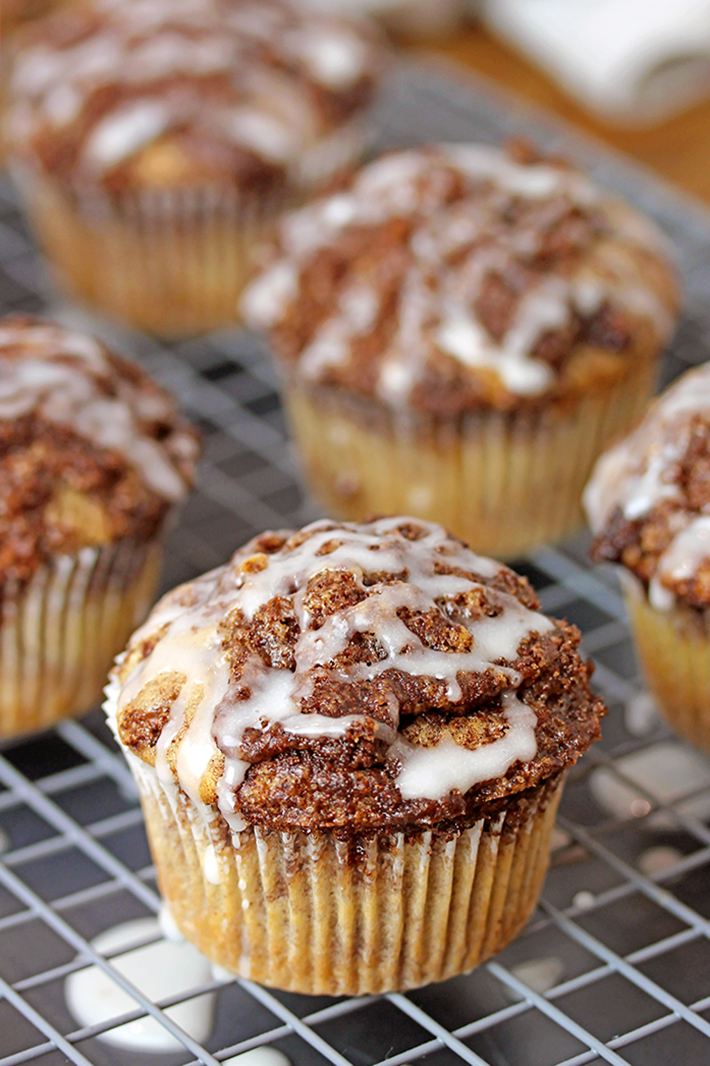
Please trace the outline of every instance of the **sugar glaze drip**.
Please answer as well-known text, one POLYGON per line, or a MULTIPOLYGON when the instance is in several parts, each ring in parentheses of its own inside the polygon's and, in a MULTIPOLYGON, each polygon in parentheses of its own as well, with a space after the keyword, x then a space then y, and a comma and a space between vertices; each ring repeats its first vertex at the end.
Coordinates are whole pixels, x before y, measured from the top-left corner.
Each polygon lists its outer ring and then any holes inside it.
MULTIPOLYGON (((399 218, 412 223, 405 250, 412 259, 401 280, 395 315, 398 325, 381 360, 377 390, 380 400, 394 408, 406 407, 433 347, 467 366, 494 373, 513 395, 538 396, 553 386, 557 372, 535 354, 538 343, 546 334, 573 326, 576 316, 587 317, 597 313, 606 301, 652 321, 662 337, 670 333, 670 317, 658 299, 641 285, 631 263, 607 240, 610 234, 662 256, 660 237, 650 225, 634 224, 634 217, 602 194, 579 172, 542 163, 518 164, 498 149, 480 145, 441 144, 422 151, 401 151, 384 157, 360 171, 349 189, 292 213, 283 223, 279 253, 274 263, 246 289, 242 311, 252 328, 275 329, 299 292, 299 278, 322 250, 336 245, 342 235, 359 227, 377 227, 399 218), (548 230, 572 207, 590 219, 595 245, 571 272, 564 270, 529 275, 530 286, 520 298, 502 337, 492 337, 475 310, 486 278, 506 275, 530 261, 548 230), (544 221, 535 225, 520 219, 514 228, 500 224, 508 212, 516 212, 521 202, 544 207, 544 221), (461 199, 452 203, 448 199, 453 174, 465 186, 461 199)), ((352 289, 345 289, 331 315, 318 326, 299 354, 299 369, 305 378, 318 381, 326 377, 329 369, 347 363, 353 344, 373 329, 383 309, 381 293, 361 284, 356 288, 357 304, 353 314, 352 289)))
POLYGON ((536 717, 534 712, 521 701, 516 692, 503 692, 502 699, 508 730, 503 737, 470 751, 449 740, 445 740, 430 748, 415 747, 400 737, 392 747, 392 755, 401 762, 402 770, 396 779, 403 799, 443 799, 454 788, 464 793, 470 788, 483 781, 502 777, 515 762, 532 760, 538 750, 535 735, 536 717))
POLYGON ((34 412, 52 422, 67 426, 97 447, 117 450, 139 471, 146 485, 166 500, 176 502, 186 495, 188 486, 171 457, 168 449, 186 459, 196 459, 196 445, 193 436, 176 429, 161 443, 146 432, 146 423, 158 421, 171 426, 175 414, 171 399, 160 391, 142 391, 129 378, 118 374, 99 344, 90 337, 50 324, 30 324, 0 326, 0 420, 13 420, 34 412))
POLYGON ((247 729, 267 730, 275 724, 294 735, 329 738, 345 736, 364 714, 336 718, 300 711, 301 701, 311 693, 316 670, 344 682, 371 680, 390 669, 443 681, 448 701, 454 703, 463 698, 458 673, 494 671, 503 680, 506 733, 502 739, 472 751, 458 747, 456 761, 446 757, 452 742, 431 749, 415 748, 397 732, 399 707, 391 707, 393 726, 377 722, 374 733, 390 751, 389 760, 399 768, 394 779, 406 798, 440 798, 453 789, 465 791, 477 782, 503 774, 515 761, 531 759, 535 755, 534 713, 515 695, 522 679, 513 666, 522 642, 533 633, 548 633, 555 624, 540 613, 527 608, 512 595, 483 585, 476 578, 494 578, 501 566, 475 554, 436 525, 415 521, 422 536, 410 541, 397 527, 409 521, 400 517, 361 525, 320 521, 305 528, 300 544, 260 555, 252 542, 236 553, 229 564, 166 596, 133 639, 133 647, 157 633, 162 634, 147 657, 136 665, 124 683, 115 709, 118 716, 149 683, 166 674, 182 676, 181 688, 158 743, 156 769, 162 780, 173 781, 167 750, 179 734, 176 764, 178 781, 195 803, 202 803, 201 784, 206 770, 224 755, 224 768, 217 784, 218 807, 235 830, 243 826, 238 815, 238 789, 250 764, 239 755, 240 741, 247 729), (253 653, 234 685, 218 626, 237 608, 248 623, 274 597, 291 597, 300 632, 293 651, 296 669, 274 669, 253 653), (450 598, 485 587, 486 598, 498 613, 463 622, 473 638, 469 651, 439 651, 427 646, 399 617, 400 609, 428 613, 450 598), (354 577, 365 598, 326 617, 318 629, 313 627, 306 600, 309 580, 327 571, 345 571, 354 577), (339 667, 332 664, 356 634, 372 634, 382 651, 381 659, 339 667), (378 583, 367 583, 370 574, 378 574, 378 583))
MULTIPOLYGON (((676 481, 677 465, 687 449, 694 415, 710 419, 710 364, 704 364, 685 373, 655 401, 645 418, 634 431, 601 456, 584 494, 584 504, 593 533, 601 534, 617 508, 629 522, 642 519, 664 500, 681 504, 683 495, 676 481)), ((659 559, 657 569, 649 588, 649 596, 654 607, 669 610, 675 601, 674 593, 664 584, 664 577, 674 581, 691 578, 703 562, 710 558, 710 517, 680 508, 672 516, 674 537, 659 559)))

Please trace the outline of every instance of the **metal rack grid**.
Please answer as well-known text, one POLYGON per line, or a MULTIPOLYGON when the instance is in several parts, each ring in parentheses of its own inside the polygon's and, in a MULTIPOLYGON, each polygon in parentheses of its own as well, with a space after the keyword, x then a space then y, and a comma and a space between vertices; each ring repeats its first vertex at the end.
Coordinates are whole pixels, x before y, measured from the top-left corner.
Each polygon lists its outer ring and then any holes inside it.
MULTIPOLYGON (((129 985, 89 943, 99 932, 122 921, 157 913, 159 899, 132 781, 98 711, 37 738, 5 745, 0 756, 0 826, 5 847, 0 864, 0 1066, 71 1063, 110 1066, 211 1064, 268 1044, 282 1050, 296 1066, 371 1066, 421 1063, 430 1066, 580 1066, 591 1061, 658 1066, 672 1060, 698 1065, 710 1059, 710 765, 672 737, 646 707, 612 571, 588 569, 584 537, 557 549, 542 549, 519 563, 541 594, 543 609, 569 618, 583 628, 585 648, 597 661, 597 684, 612 708, 603 739, 571 773, 561 810, 552 865, 539 908, 525 933, 503 953, 474 973, 404 995, 335 1000, 274 992, 244 981, 216 979, 179 997, 153 1004, 129 985), (151 1014, 180 1038, 185 1051, 161 1055, 118 1050, 97 1038, 120 1019, 79 1029, 64 1001, 63 979, 88 964, 97 964, 133 995, 136 1010, 119 1021, 151 1014), (213 1031, 203 1047, 181 1033, 161 1009, 212 989, 218 997, 213 1031), (669 786, 662 767, 679 762, 686 777, 669 786)), ((300 524, 316 514, 298 484, 268 363, 254 338, 229 332, 169 347, 93 323, 173 391, 204 432, 206 452, 198 487, 170 541, 165 588, 220 563, 240 542, 266 527, 300 524)), ((709 217, 636 168, 479 85, 419 67, 402 69, 394 78, 377 120, 379 147, 439 138, 495 140, 519 133, 575 156, 603 182, 635 200, 663 224, 677 248, 688 296, 683 322, 665 365, 666 380, 691 363, 710 358, 709 217)), ((0 183, 0 309, 48 311, 77 322, 78 311, 58 304, 14 203, 9 183, 0 183)))

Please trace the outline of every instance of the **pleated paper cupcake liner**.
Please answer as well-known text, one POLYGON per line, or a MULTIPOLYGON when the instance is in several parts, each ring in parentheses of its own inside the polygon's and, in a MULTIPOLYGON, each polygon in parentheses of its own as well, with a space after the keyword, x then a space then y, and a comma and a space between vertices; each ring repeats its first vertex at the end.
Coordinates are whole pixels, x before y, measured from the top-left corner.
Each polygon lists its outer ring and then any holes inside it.
POLYGON ((267 194, 217 186, 183 190, 163 189, 110 198, 99 191, 70 196, 49 179, 26 168, 17 173, 17 184, 25 200, 36 234, 61 286, 76 297, 116 319, 162 337, 182 337, 237 323, 238 299, 252 272, 256 251, 269 236, 277 217, 285 208, 299 206, 308 193, 327 183, 343 168, 358 161, 366 139, 361 126, 349 126, 304 154, 296 179, 286 192, 267 194))
POLYGON ((42 729, 67 716, 84 713, 99 701, 111 664, 153 602, 161 569, 162 548, 158 543, 140 544, 122 541, 116 545, 84 548, 74 555, 62 555, 40 568, 28 583, 14 588, 8 582, 0 591, 0 736, 10 736, 42 729))
POLYGON ((230 836, 220 818, 206 819, 174 785, 163 786, 153 768, 130 757, 138 782, 160 888, 182 933, 215 963, 242 977, 285 990, 326 995, 375 993, 412 988, 468 971, 509 943, 528 921, 536 905, 548 864, 549 841, 562 784, 560 776, 510 801, 509 807, 458 831, 389 832, 345 838, 332 831, 275 831, 252 827, 230 836))
POLYGON ((293 382, 286 390, 286 404, 307 482, 329 514, 356 521, 377 514, 409 514, 438 522, 463 539, 478 553, 510 558, 539 545, 563 539, 582 526, 581 496, 595 461, 609 441, 629 428, 646 409, 655 382, 656 360, 645 360, 623 381, 600 393, 583 396, 568 411, 560 412, 551 407, 534 413, 505 414, 491 410, 448 422, 416 412, 400 415, 380 410, 372 413, 325 389, 311 391, 293 382))
POLYGON ((640 662, 647 685, 666 721, 684 739, 710 753, 710 612, 695 611, 680 604, 665 612, 651 606, 642 584, 626 571, 622 571, 622 588, 640 662))

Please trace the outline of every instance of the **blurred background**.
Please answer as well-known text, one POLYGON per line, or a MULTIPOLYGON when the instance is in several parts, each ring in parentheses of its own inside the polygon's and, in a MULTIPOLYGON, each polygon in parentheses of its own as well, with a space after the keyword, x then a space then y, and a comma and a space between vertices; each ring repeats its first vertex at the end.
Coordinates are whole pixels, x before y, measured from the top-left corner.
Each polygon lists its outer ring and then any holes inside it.
POLYGON ((320 0, 331 7, 367 9, 378 14, 404 48, 452 61, 490 78, 534 104, 538 104, 651 167, 680 186, 710 202, 710 2, 704 0, 406 0, 320 0))
MULTIPOLYGON (((384 26, 397 47, 405 53, 447 61, 487 77, 530 102, 541 106, 651 167, 686 190, 710 201, 710 0, 300 0, 305 5, 329 11, 373 16, 384 26)), ((57 0, 0 0, 0 46, 11 38, 11 30, 57 6, 57 0)))

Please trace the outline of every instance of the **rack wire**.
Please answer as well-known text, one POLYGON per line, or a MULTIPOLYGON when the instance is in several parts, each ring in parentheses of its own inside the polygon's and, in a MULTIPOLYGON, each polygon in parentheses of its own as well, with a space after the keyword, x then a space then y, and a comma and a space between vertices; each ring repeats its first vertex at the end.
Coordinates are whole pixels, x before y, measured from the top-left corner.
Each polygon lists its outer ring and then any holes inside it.
MULTIPOLYGON (((588 568, 583 537, 557 548, 542 549, 517 563, 539 590, 543 608, 578 624, 597 667, 597 684, 611 708, 603 739, 570 774, 556 833, 552 864, 539 907, 525 933, 498 957, 468 975, 403 995, 338 1000, 281 993, 221 975, 181 996, 153 1004, 90 945, 96 935, 119 922, 156 914, 160 903, 132 779, 97 710, 39 737, 3 745, 0 762, 0 1066, 75 1064, 99 1066, 214 1064, 259 1047, 276 1047, 296 1066, 402 1066, 406 1063, 450 1066, 581 1066, 589 1062, 658 1066, 670 1060, 696 1065, 710 1061, 710 765, 669 734, 646 704, 612 571, 588 568), (78 1027, 65 1002, 64 980, 92 963, 107 973, 133 997, 134 1011, 92 1027, 78 1027), (100 1040, 103 1031, 148 1014, 176 1035, 184 1051, 154 1055, 118 1049, 100 1040), (164 1012, 164 1008, 210 991, 216 993, 215 1025, 203 1046, 190 1039, 164 1012), (665 780, 667 766, 676 766, 676 781, 665 780)), ((170 540, 165 588, 222 562, 237 545, 264 528, 298 525, 316 515, 297 478, 268 361, 255 338, 229 331, 170 347, 93 322, 92 326, 135 357, 176 395, 204 433, 206 453, 197 489, 170 540)), ((681 327, 664 365, 664 380, 710 356, 709 264, 710 218, 698 206, 663 187, 650 175, 479 84, 431 68, 403 67, 393 79, 378 116, 376 148, 436 139, 497 141, 522 134, 575 157, 605 184, 631 198, 659 221, 677 249, 687 300, 681 327)), ((58 302, 18 211, 9 181, 0 181, 0 310, 48 311, 75 322, 81 313, 58 302)))

